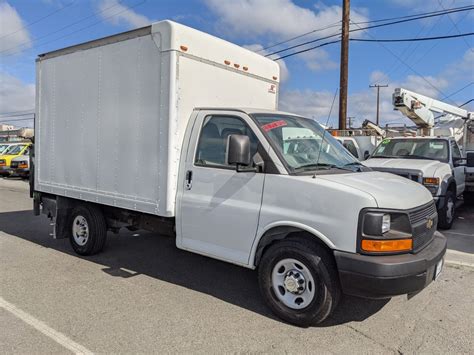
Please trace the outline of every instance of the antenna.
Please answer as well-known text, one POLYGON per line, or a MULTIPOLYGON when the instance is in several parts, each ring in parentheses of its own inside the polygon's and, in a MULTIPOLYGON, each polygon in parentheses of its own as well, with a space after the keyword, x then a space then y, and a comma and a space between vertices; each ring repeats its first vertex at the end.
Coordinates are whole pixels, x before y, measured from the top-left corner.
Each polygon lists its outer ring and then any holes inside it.
MULTIPOLYGON (((325 126, 327 127, 330 119, 333 108, 339 89, 340 88, 337 88, 334 95, 330 109, 326 122, 325 126)), ((322 140, 320 146, 317 160, 317 164, 319 164, 320 156, 324 142, 325 135, 327 131, 325 128, 323 133, 322 140)))

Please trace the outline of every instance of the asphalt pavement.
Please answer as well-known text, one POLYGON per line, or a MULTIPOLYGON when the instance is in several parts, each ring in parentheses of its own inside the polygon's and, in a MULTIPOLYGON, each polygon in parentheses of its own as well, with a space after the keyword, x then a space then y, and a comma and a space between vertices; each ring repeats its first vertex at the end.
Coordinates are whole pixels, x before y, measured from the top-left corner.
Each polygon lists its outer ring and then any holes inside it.
POLYGON ((45 216, 33 217, 26 182, 0 178, 0 353, 183 353, 273 352, 308 353, 474 353, 474 263, 470 263, 474 255, 474 207, 463 206, 453 229, 447 233, 449 246, 448 262, 439 279, 422 292, 409 300, 404 296, 382 301, 370 301, 346 296, 333 317, 320 326, 303 329, 285 323, 272 315, 259 296, 256 272, 176 249, 173 239, 145 232, 122 232, 117 236, 110 233, 105 252, 91 257, 80 257, 74 254, 67 240, 54 240, 50 235, 53 227, 45 216))

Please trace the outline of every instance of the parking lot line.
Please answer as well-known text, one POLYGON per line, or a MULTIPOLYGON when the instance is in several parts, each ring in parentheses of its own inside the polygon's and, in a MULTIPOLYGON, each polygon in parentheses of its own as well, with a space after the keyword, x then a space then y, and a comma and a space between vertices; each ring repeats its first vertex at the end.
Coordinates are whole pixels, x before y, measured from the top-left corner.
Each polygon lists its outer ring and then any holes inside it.
POLYGON ((0 306, 14 315, 40 332, 64 347, 76 354, 93 354, 90 350, 75 342, 63 334, 53 329, 41 321, 32 316, 18 308, 14 305, 8 302, 1 297, 0 298, 0 306))

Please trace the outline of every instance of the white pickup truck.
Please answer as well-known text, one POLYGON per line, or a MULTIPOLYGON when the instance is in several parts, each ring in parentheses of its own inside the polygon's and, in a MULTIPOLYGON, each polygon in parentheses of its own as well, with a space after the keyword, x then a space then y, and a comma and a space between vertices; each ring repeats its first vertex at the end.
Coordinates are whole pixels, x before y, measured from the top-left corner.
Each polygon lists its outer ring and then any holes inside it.
POLYGON ((372 298, 388 298, 395 295, 418 293, 440 274, 447 241, 436 229, 438 219, 432 195, 419 184, 391 174, 368 171, 314 120, 276 110, 278 90, 279 67, 275 62, 225 41, 169 21, 163 21, 147 27, 41 55, 37 59, 37 104, 35 121, 36 135, 32 193, 35 213, 44 213, 55 221, 54 234, 56 238, 68 238, 74 250, 84 257, 104 250, 108 231, 118 233, 121 228, 142 229, 175 236, 178 248, 257 270, 263 298, 275 313, 286 321, 302 326, 318 323, 327 318, 335 308, 342 293, 372 298))
POLYGON ((383 140, 368 160, 364 161, 364 165, 378 171, 389 172, 402 176, 425 186, 433 196, 436 202, 439 219, 439 228, 450 229, 455 218, 456 201, 458 197, 462 195, 465 189, 465 174, 466 160, 463 156, 459 147, 454 138, 450 137, 428 137, 405 137, 387 138, 383 140))

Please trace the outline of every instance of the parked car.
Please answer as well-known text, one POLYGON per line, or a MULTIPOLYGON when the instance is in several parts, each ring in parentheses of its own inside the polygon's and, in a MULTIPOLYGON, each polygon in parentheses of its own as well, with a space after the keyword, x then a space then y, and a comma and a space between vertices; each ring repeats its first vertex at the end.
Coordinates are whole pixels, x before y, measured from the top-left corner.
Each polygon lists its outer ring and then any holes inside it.
POLYGON ((108 231, 118 232, 122 227, 174 234, 178 248, 257 270, 262 296, 271 309, 284 320, 302 326, 323 322, 334 310, 342 293, 372 298, 388 298, 396 295, 417 293, 437 278, 442 268, 447 239, 436 230, 437 214, 432 195, 421 185, 398 176, 367 170, 314 120, 277 110, 279 67, 274 61, 220 39, 169 21, 162 21, 140 29, 40 55, 37 61, 37 94, 34 178, 33 182, 34 210, 53 219, 55 238, 67 238, 78 255, 91 255, 104 250, 108 231))
POLYGON ((31 144, 32 143, 14 143, 8 147, 0 157, 0 176, 9 176, 12 171, 11 166, 11 162, 14 158, 28 154, 31 144))
POLYGON ((28 153, 24 155, 11 159, 10 170, 10 175, 13 176, 18 176, 25 179, 29 177, 30 170, 29 165, 30 158, 28 153))

